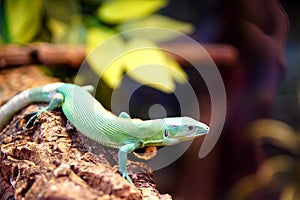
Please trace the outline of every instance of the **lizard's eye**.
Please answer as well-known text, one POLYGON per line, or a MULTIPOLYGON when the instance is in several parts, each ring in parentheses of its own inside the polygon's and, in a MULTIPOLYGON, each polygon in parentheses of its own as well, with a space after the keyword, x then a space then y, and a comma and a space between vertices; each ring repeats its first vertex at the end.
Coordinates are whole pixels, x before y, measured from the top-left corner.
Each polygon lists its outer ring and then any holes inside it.
POLYGON ((188 127, 188 131, 190 131, 190 132, 194 130, 196 128, 193 126, 188 126, 187 129, 188 127))
POLYGON ((164 132, 164 136, 167 137, 169 136, 169 134, 168 130, 165 130, 164 132))

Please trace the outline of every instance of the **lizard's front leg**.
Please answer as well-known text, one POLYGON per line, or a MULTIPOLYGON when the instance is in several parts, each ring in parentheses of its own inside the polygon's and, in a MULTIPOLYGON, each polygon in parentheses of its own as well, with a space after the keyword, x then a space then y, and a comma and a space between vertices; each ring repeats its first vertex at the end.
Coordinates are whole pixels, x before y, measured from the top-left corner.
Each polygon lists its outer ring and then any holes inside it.
POLYGON ((127 154, 133 151, 139 147, 139 143, 138 143, 132 142, 134 143, 129 143, 124 145, 120 147, 118 155, 118 158, 119 170, 123 177, 127 179, 132 185, 134 185, 131 179, 128 174, 126 165, 127 161, 127 154))

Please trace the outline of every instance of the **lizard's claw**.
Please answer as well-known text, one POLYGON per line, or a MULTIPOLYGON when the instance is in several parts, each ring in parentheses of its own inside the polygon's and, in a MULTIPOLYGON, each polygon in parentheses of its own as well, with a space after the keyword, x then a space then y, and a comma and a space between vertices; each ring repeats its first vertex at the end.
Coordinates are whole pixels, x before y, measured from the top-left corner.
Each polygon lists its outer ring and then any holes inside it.
POLYGON ((122 172, 123 179, 124 177, 130 184, 134 185, 133 181, 132 180, 127 172, 122 172))
POLYGON ((40 114, 41 114, 47 110, 47 108, 43 108, 38 111, 29 113, 30 114, 26 114, 24 118, 28 117, 26 116, 31 116, 27 122, 26 123, 24 127, 23 126, 23 130, 27 129, 27 128, 31 126, 29 125, 34 125, 36 121, 36 120, 40 114))

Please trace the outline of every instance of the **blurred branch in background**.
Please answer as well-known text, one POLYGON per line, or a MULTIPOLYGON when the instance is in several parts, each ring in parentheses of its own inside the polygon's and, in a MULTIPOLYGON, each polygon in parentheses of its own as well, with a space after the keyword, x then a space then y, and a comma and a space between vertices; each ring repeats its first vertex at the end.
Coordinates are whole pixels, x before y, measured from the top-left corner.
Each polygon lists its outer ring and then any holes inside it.
MULTIPOLYGON (((17 45, 8 45, 0 46, 0 68, 5 68, 18 65, 38 64, 53 65, 63 65, 71 67, 76 68, 80 67, 86 56, 86 52, 84 46, 75 46, 59 44, 43 43, 35 43, 33 44, 29 44, 25 46, 17 45)), ((238 58, 238 53, 236 49, 232 46, 227 44, 202 44, 203 47, 214 61, 218 65, 231 67, 237 62, 238 58)), ((181 44, 175 43, 173 44, 167 44, 168 49, 173 49, 177 52, 181 52, 180 55, 172 55, 179 63, 184 65, 188 64, 184 58, 191 61, 200 62, 208 58, 205 54, 201 57, 197 51, 198 47, 192 45, 186 44, 181 44)))

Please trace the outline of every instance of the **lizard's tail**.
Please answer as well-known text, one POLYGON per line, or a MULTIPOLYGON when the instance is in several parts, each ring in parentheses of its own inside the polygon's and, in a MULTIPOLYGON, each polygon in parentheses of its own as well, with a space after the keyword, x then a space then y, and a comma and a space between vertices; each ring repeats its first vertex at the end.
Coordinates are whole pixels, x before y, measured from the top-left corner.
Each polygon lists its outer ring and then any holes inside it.
POLYGON ((22 92, 15 96, 9 101, 1 107, 0 108, 0 130, 2 130, 12 117, 15 114, 20 110, 31 103, 31 101, 29 95, 29 90, 26 90, 22 92))

